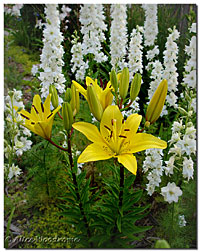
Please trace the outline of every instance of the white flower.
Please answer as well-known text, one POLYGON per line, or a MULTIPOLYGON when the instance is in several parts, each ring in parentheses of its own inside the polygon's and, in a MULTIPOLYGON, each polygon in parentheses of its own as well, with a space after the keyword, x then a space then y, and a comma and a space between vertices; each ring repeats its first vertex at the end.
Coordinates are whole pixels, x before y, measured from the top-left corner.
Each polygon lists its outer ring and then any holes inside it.
POLYGON ((114 67, 118 67, 121 69, 125 67, 125 57, 127 53, 127 44, 128 40, 127 35, 127 28, 126 26, 127 22, 126 5, 120 4, 112 4, 111 7, 111 16, 112 22, 111 20, 110 44, 111 64, 114 67))
POLYGON ((144 42, 145 46, 149 46, 154 45, 154 43, 156 39, 158 33, 157 16, 157 5, 155 4, 143 4, 142 6, 145 11, 145 15, 144 30, 144 42))
POLYGON ((192 153, 195 154, 196 150, 196 141, 195 139, 191 139, 188 135, 184 135, 183 139, 179 140, 177 143, 177 148, 178 146, 181 150, 181 153, 182 155, 186 153, 189 157, 192 153))
POLYGON ((82 45, 79 41, 78 43, 76 37, 72 42, 73 45, 71 49, 72 57, 71 61, 72 69, 71 69, 73 73, 76 72, 75 76, 77 80, 84 80, 85 78, 85 73, 89 66, 88 63, 83 60, 83 54, 82 45))
POLYGON ((185 156, 184 158, 183 165, 183 170, 182 174, 183 172, 183 177, 188 179, 188 182, 191 177, 193 180, 193 173, 194 171, 193 166, 193 162, 191 158, 191 156, 188 160, 185 156))
POLYGON ((168 142, 172 144, 172 143, 176 143, 181 139, 180 136, 181 138, 181 133, 179 132, 175 132, 174 134, 173 132, 171 138, 168 142))
POLYGON ((152 50, 148 50, 147 53, 147 58, 148 60, 152 60, 155 56, 159 54, 159 50, 157 44, 152 50))
POLYGON ((179 215, 178 218, 178 223, 180 227, 182 227, 186 226, 187 222, 186 223, 185 216, 183 215, 179 215))
POLYGON ((83 34, 83 38, 82 47, 83 55, 85 55, 90 54, 88 53, 94 54, 94 60, 95 60, 99 63, 103 62, 107 60, 107 56, 103 54, 101 42, 102 44, 106 39, 104 33, 107 29, 107 27, 104 21, 105 17, 103 11, 103 5, 101 4, 84 4, 81 8, 80 12, 81 32, 83 34))
POLYGON ((22 172, 20 168, 16 165, 16 167, 13 163, 11 167, 10 168, 8 164, 5 164, 5 171, 8 172, 8 180, 10 180, 14 177, 18 177, 22 172))
POLYGON ((192 33, 196 33, 196 23, 192 23, 192 24, 189 30, 191 33, 194 32, 192 33))
POLYGON ((38 77, 41 81, 41 93, 42 93, 41 97, 47 97, 49 93, 49 85, 54 84, 59 93, 63 93, 65 90, 65 80, 64 76, 62 72, 62 67, 64 64, 63 58, 64 50, 62 45, 61 45, 63 41, 63 37, 60 31, 60 25, 59 12, 56 4, 46 4, 45 11, 47 23, 45 24, 45 28, 43 32, 44 37, 43 40, 43 44, 44 44, 40 58, 41 62, 40 66, 43 70, 43 72, 40 72, 40 76, 38 77))
POLYGON ((178 122, 179 121, 174 121, 172 127, 172 132, 174 133, 179 132, 183 129, 186 127, 182 124, 182 121, 178 122))
POLYGON ((178 57, 178 47, 176 42, 175 42, 179 37, 180 33, 174 27, 172 31, 172 29, 169 29, 170 33, 167 39, 167 41, 165 45, 166 49, 163 53, 164 55, 164 64, 163 62, 164 68, 163 75, 163 79, 167 79, 168 83, 168 94, 166 99, 168 103, 168 106, 172 107, 177 108, 177 97, 174 92, 177 91, 178 79, 178 75, 176 65, 178 57))
POLYGON ((168 161, 165 161, 165 162, 167 166, 165 168, 165 173, 168 177, 168 175, 172 175, 173 174, 173 170, 174 166, 175 156, 171 156, 168 161))
POLYGON ((147 194, 151 196, 154 192, 155 190, 155 185, 149 183, 149 184, 146 185, 146 189, 148 193, 147 194))
POLYGON ((33 65, 31 71, 32 75, 35 76, 38 72, 39 68, 38 65, 33 65))
POLYGON ((28 138, 21 136, 20 138, 20 142, 17 138, 17 135, 15 138, 15 144, 14 148, 16 151, 17 156, 21 156, 23 153, 23 152, 28 150, 31 149, 32 141, 28 140, 26 139, 28 138))
POLYGON ((161 195, 164 196, 164 200, 168 202, 168 203, 177 202, 178 202, 178 196, 179 198, 182 194, 182 192, 180 188, 173 182, 171 184, 169 181, 166 187, 162 187, 161 190, 161 195))
POLYGON ((130 82, 132 79, 134 74, 138 72, 143 73, 142 54, 143 56, 142 49, 143 49, 142 42, 142 35, 140 32, 140 30, 138 26, 137 29, 133 29, 131 34, 131 38, 129 46, 129 52, 128 57, 129 59, 128 66, 130 74, 130 82))

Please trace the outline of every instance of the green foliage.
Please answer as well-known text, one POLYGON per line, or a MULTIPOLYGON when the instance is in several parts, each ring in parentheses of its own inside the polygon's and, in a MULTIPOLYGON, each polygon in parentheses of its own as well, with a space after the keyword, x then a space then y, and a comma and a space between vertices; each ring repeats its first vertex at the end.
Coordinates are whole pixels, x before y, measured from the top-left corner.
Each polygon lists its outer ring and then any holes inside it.
POLYGON ((66 228, 66 226, 63 222, 59 214, 58 216, 59 210, 55 205, 56 202, 51 202, 51 204, 45 206, 42 204, 37 213, 34 214, 27 228, 22 237, 29 239, 30 242, 21 242, 20 245, 21 248, 26 248, 30 249, 35 248, 71 248, 74 242, 72 238, 69 235, 69 229, 71 228, 66 228))
POLYGON ((157 235, 167 240, 172 248, 180 249, 187 248, 197 248, 197 226, 196 217, 197 213, 196 211, 197 207, 196 200, 196 181, 194 180, 189 183, 185 183, 182 188, 183 190, 183 195, 179 202, 174 205, 174 210, 173 209, 173 205, 167 205, 165 210, 160 213, 159 222, 159 226, 157 229, 157 235), (186 226, 181 227, 179 224, 179 215, 184 215, 186 222, 186 226), (174 216, 172 222, 172 212, 174 211, 174 216))

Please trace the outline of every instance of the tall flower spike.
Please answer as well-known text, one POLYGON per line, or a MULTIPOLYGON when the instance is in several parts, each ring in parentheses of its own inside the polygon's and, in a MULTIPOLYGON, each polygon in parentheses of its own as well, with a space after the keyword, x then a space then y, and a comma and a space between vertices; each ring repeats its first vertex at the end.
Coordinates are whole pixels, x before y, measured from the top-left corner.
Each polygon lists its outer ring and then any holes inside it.
MULTIPOLYGON (((35 95, 33 99, 33 103, 31 109, 31 113, 28 112, 24 110, 22 110, 18 112, 24 119, 25 117, 25 123, 22 125, 27 128, 36 134, 48 140, 51 139, 51 135, 53 122, 55 114, 60 110, 61 106, 57 107, 54 111, 51 112, 50 107, 51 98, 51 94, 49 94, 46 99, 44 103, 44 105, 41 101, 41 99, 39 95, 35 95)), ((15 107, 16 110, 18 110, 18 107, 15 107)))
POLYGON ((103 114, 100 124, 100 133, 96 126, 92 124, 84 122, 78 122, 73 124, 72 127, 84 134, 93 143, 88 146, 81 154, 78 159, 78 163, 83 163, 91 161, 104 160, 109 159, 113 157, 118 158, 118 162, 120 163, 130 171, 134 174, 136 174, 137 168, 137 162, 135 156, 131 153, 135 153, 146 149, 153 148, 158 148, 163 149, 167 147, 167 143, 155 137, 150 134, 142 133, 136 133, 142 118, 142 116, 135 114, 130 115, 125 122, 117 105, 113 106, 111 105, 106 108, 103 114))

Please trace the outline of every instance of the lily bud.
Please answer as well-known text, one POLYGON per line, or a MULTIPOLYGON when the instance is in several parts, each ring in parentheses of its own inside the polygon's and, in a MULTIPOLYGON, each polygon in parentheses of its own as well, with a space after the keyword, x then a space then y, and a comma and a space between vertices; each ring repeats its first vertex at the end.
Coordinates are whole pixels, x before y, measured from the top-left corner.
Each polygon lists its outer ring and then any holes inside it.
POLYGON ((65 93, 65 100, 66 102, 70 102, 72 98, 72 93, 70 88, 67 88, 66 92, 65 93))
POLYGON ((101 104, 98 98, 93 85, 91 85, 87 87, 87 94, 89 107, 91 112, 98 121, 100 121, 103 113, 103 109, 101 104))
POLYGON ((110 76, 110 80, 111 84, 113 87, 115 91, 116 93, 118 89, 118 82, 116 73, 114 69, 114 67, 111 71, 110 76))
POLYGON ((126 96, 128 91, 129 85, 129 71, 127 67, 125 67, 122 71, 120 79, 119 89, 119 93, 122 99, 125 99, 126 96))
POLYGON ((169 243, 165 240, 164 239, 162 240, 157 240, 155 244, 155 248, 161 248, 159 249, 164 248, 170 248, 170 247, 169 243))
POLYGON ((49 88, 49 92, 51 95, 51 100, 52 104, 55 109, 58 107, 58 96, 57 91, 54 85, 50 85, 49 88))
POLYGON ((70 131, 72 127, 73 119, 72 109, 69 103, 68 102, 64 102, 62 106, 62 111, 63 121, 64 127, 66 131, 70 131))
POLYGON ((74 117, 79 111, 80 105, 79 96, 79 92, 76 88, 74 84, 72 84, 71 89, 71 93, 72 95, 70 103, 72 109, 73 115, 74 117))
POLYGON ((147 108, 146 115, 146 121, 149 121, 151 124, 155 122, 159 117, 162 111, 165 101, 167 93, 168 86, 167 81, 165 78, 159 85, 156 90, 152 97, 150 102, 147 108))
POLYGON ((134 101, 137 96, 138 96, 141 86, 142 78, 140 74, 138 73, 136 73, 132 81, 131 86, 130 93, 130 97, 131 101, 134 101))

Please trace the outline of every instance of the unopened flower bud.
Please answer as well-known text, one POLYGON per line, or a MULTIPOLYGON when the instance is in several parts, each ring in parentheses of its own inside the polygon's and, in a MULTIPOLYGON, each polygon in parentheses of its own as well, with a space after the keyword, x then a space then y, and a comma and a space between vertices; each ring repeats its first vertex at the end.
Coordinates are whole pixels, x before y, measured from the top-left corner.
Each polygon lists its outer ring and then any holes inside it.
POLYGON ((170 248, 170 246, 167 241, 163 239, 164 240, 157 240, 155 244, 155 248, 159 248, 157 249, 161 248, 159 249, 166 248, 170 248))
POLYGON ((144 126, 147 128, 149 128, 150 124, 150 122, 148 121, 146 121, 144 126))
POLYGON ((159 117, 162 111, 165 101, 167 93, 168 86, 167 81, 165 78, 159 85, 156 90, 147 108, 146 115, 146 121, 149 121, 151 124, 155 122, 159 117))
POLYGON ((91 112, 98 121, 100 121, 103 113, 103 109, 101 104, 98 98, 93 85, 91 85, 87 87, 87 94, 89 107, 91 112))
POLYGON ((72 108, 73 116, 75 116, 79 111, 80 105, 79 96, 79 92, 76 88, 74 84, 72 84, 71 88, 71 92, 72 96, 71 99, 70 104, 72 108))
POLYGON ((66 131, 70 131, 72 127, 73 119, 72 109, 70 104, 68 102, 64 102, 62 106, 62 111, 63 121, 64 127, 66 131))
POLYGON ((141 86, 142 78, 140 74, 138 73, 136 73, 132 81, 131 86, 130 93, 130 97, 131 101, 134 101, 137 96, 138 96, 141 86))
POLYGON ((50 85, 49 88, 49 92, 51 95, 51 101, 54 108, 57 108, 58 106, 58 96, 57 91, 54 85, 50 85))
POLYGON ((70 102, 72 97, 72 93, 70 88, 67 88, 66 92, 65 93, 65 100, 66 102, 70 102))
POLYGON ((186 115, 188 114, 186 110, 181 107, 178 107, 178 110, 181 114, 186 115))
POLYGON ((118 89, 118 82, 116 73, 114 69, 114 67, 111 71, 110 76, 110 80, 111 84, 113 87, 115 91, 116 93, 118 89))
POLYGON ((119 93, 122 99, 125 99, 126 96, 128 91, 129 85, 129 71, 127 67, 125 67, 122 71, 120 79, 119 89, 119 93))

